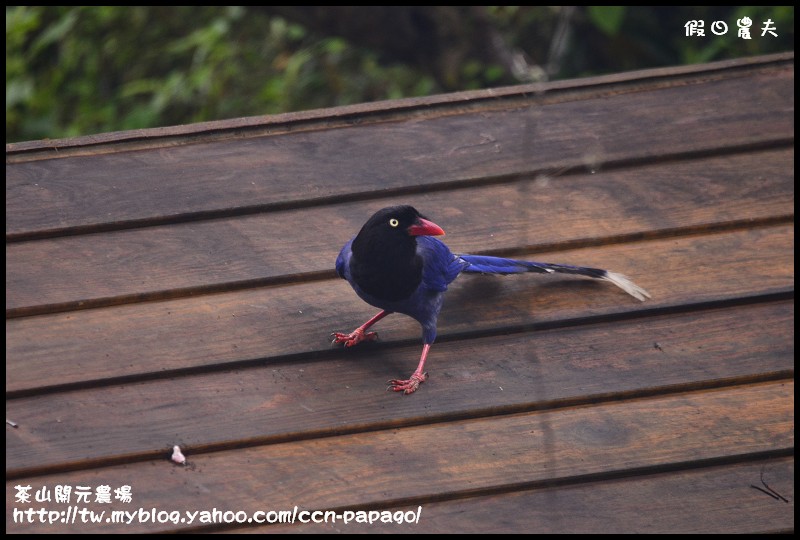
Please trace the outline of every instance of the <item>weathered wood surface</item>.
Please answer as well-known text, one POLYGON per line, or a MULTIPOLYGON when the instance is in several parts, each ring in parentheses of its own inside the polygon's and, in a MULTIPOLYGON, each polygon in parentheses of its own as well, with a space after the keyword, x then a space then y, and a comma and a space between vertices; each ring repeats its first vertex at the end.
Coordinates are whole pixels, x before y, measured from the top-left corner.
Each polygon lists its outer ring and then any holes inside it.
MULTIPOLYGON (((452 534, 455 523, 471 533, 494 533, 499 530, 519 534, 542 533, 605 534, 662 533, 666 531, 675 534, 718 533, 742 534, 767 530, 781 532, 779 524, 785 520, 786 505, 750 486, 762 486, 761 477, 784 496, 793 497, 793 457, 760 462, 720 466, 656 474, 640 474, 597 482, 579 481, 575 485, 535 488, 427 504, 414 532, 452 534)), ((309 524, 294 526, 276 525, 268 530, 272 533, 309 532, 373 532, 396 533, 402 531, 402 526, 376 521, 372 524, 348 523, 309 524)), ((401 510, 416 512, 419 506, 406 506, 401 510)), ((263 532, 257 528, 247 532, 263 532)))
POLYGON ((399 400, 387 410, 385 393, 375 392, 387 378, 412 370, 419 346, 415 343, 388 347, 375 357, 377 346, 351 355, 330 355, 325 359, 260 362, 249 368, 37 396, 15 400, 14 417, 20 424, 49 426, 39 436, 37 446, 21 439, 8 441, 7 457, 15 466, 6 472, 16 475, 46 467, 57 467, 65 461, 79 464, 85 460, 119 461, 121 456, 152 457, 164 440, 174 439, 191 446, 228 447, 241 440, 281 441, 299 432, 316 433, 357 431, 362 424, 388 427, 484 411, 510 411, 542 408, 629 395, 647 395, 689 388, 784 377, 793 370, 793 304, 789 300, 771 303, 649 317, 624 321, 440 342, 431 353, 431 385, 436 384, 435 410, 428 398, 399 400), (334 401, 320 381, 326 381, 342 390, 334 401), (84 411, 105 411, 87 424, 84 411), (236 400, 237 412, 233 416, 226 402, 236 400), (80 411, 69 406, 79 395, 81 402, 80 411), (730 340, 733 331, 741 338, 730 340), (186 392, 196 397, 186 401, 186 392), (54 421, 53 411, 62 411, 54 421))
POLYGON ((218 216, 292 206, 303 206, 388 192, 400 195, 466 181, 485 183, 503 177, 565 167, 596 169, 608 164, 657 160, 684 153, 698 154, 749 145, 790 144, 793 136, 793 66, 784 62, 767 67, 755 65, 748 74, 738 70, 729 78, 688 78, 682 85, 671 81, 586 87, 578 94, 563 91, 530 95, 523 90, 504 106, 501 98, 468 115, 450 107, 427 108, 404 121, 364 121, 351 126, 241 138, 232 135, 194 145, 192 141, 147 150, 107 150, 55 160, 52 151, 28 155, 7 168, 7 200, 6 235, 11 239, 96 228, 106 229, 149 224, 206 214, 218 216))
POLYGON ((118 532, 215 530, 249 532, 772 532, 793 530, 794 194, 793 55, 754 59, 226 122, 7 145, 6 292, 7 417, 19 425, 6 428, 7 530, 11 532, 118 532), (399 315, 379 323, 381 342, 344 350, 329 347, 328 333, 353 328, 373 314, 331 270, 338 250, 374 210, 398 202, 410 202, 445 228, 452 249, 608 268, 627 274, 654 296, 641 305, 614 287, 586 280, 531 275, 500 278, 464 276, 449 290, 429 364, 430 379, 411 397, 384 392, 384 381, 413 371, 419 354, 419 325, 399 315), (355 510, 422 510, 420 524, 317 524, 17 523, 13 511, 34 507, 65 511, 66 503, 15 503, 16 485, 115 487, 132 485, 133 503, 79 504, 94 510, 208 511, 355 510), (181 444, 191 464, 183 469, 167 460, 172 445, 181 444), (762 477, 782 498, 760 491, 762 477))
MULTIPOLYGON (((160 373, 279 359, 289 354, 330 354, 329 332, 359 325, 376 311, 358 300, 344 280, 332 278, 158 302, 135 303, 107 308, 7 320, 7 392, 28 393, 54 386, 73 385, 101 379, 140 378, 160 373)), ((617 289, 593 281, 531 275, 512 277, 463 276, 450 288, 440 319, 439 338, 480 332, 501 333, 508 329, 588 317, 596 319, 622 314, 645 313, 657 309, 736 300, 753 296, 791 293, 793 285, 793 228, 789 225, 773 226, 594 247, 553 253, 519 253, 530 258, 606 268, 622 268, 653 295, 653 300, 640 304, 617 289)), ((394 315, 377 327, 384 342, 419 339, 419 325, 411 319, 394 315)))
MULTIPOLYGON (((760 152, 565 176, 551 179, 528 176, 498 185, 460 188, 403 198, 411 204, 436 209, 452 248, 460 252, 502 252, 531 246, 541 250, 551 247, 607 242, 610 237, 675 236, 675 229, 712 229, 733 223, 762 223, 793 214, 793 148, 760 152), (500 229, 496 223, 498 206, 508 215, 500 229), (544 209, 558 217, 558 221, 541 218, 544 209), (758 175, 752 169, 758 161, 758 175)), ((78 235, 38 241, 7 244, 7 312, 13 316, 130 302, 134 300, 183 296, 213 288, 225 289, 299 278, 303 274, 332 276, 331 264, 340 246, 364 223, 365 203, 345 203, 298 210, 271 212, 258 215, 118 231, 100 235, 78 235), (280 238, 292 238, 304 249, 288 251, 280 238), (40 283, 52 283, 43 291, 40 283)), ((366 204, 369 212, 384 205, 384 198, 366 204)))

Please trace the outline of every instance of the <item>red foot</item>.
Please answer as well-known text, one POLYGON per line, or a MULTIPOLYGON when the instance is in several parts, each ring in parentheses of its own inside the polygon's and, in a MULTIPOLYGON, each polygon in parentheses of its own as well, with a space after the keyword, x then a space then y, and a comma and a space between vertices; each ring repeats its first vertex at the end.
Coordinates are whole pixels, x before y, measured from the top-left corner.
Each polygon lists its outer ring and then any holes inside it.
POLYGON ((421 384, 428 378, 427 372, 420 374, 415 373, 407 380, 402 380, 396 379, 388 381, 389 386, 387 390, 391 389, 396 392, 404 392, 404 394, 410 394, 416 391, 421 384))
POLYGON ((344 344, 345 347, 351 347, 363 341, 373 341, 378 338, 378 334, 374 332, 365 333, 363 329, 359 328, 348 334, 336 332, 331 334, 332 339, 332 344, 344 344))

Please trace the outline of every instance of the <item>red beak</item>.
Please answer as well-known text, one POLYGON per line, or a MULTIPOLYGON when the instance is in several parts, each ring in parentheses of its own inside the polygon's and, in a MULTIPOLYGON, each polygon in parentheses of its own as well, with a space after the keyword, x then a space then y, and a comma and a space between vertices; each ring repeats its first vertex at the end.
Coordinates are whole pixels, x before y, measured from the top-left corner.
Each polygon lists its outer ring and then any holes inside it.
POLYGON ((420 217, 418 218, 418 222, 408 228, 409 234, 413 236, 441 236, 446 234, 441 227, 430 221, 420 217))

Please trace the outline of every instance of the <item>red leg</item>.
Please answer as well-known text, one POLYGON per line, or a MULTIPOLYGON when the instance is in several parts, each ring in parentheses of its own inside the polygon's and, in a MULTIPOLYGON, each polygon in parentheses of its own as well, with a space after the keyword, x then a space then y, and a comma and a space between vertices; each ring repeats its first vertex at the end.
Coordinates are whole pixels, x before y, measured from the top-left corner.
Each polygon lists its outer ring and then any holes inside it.
POLYGON ((363 341, 372 341, 377 339, 377 333, 373 332, 366 333, 365 331, 380 320, 391 313, 384 310, 373 317, 365 323, 349 334, 336 332, 331 334, 333 344, 343 343, 345 347, 351 347, 363 341))
POLYGON ((406 394, 410 394, 416 391, 420 384, 422 384, 426 380, 428 376, 427 372, 423 372, 425 362, 431 346, 430 344, 424 344, 419 364, 417 368, 410 378, 406 380, 395 379, 388 381, 389 386, 386 390, 390 389, 396 392, 402 391, 406 394))

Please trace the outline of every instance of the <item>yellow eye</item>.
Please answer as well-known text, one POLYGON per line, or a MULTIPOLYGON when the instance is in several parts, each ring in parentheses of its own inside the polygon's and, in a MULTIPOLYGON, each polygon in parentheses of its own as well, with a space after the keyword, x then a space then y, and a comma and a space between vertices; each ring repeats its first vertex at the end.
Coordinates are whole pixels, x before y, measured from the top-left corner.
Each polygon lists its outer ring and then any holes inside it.
POLYGON ((390 226, 394 228, 398 226, 399 224, 399 220, 395 218, 391 218, 389 221, 390 226))

